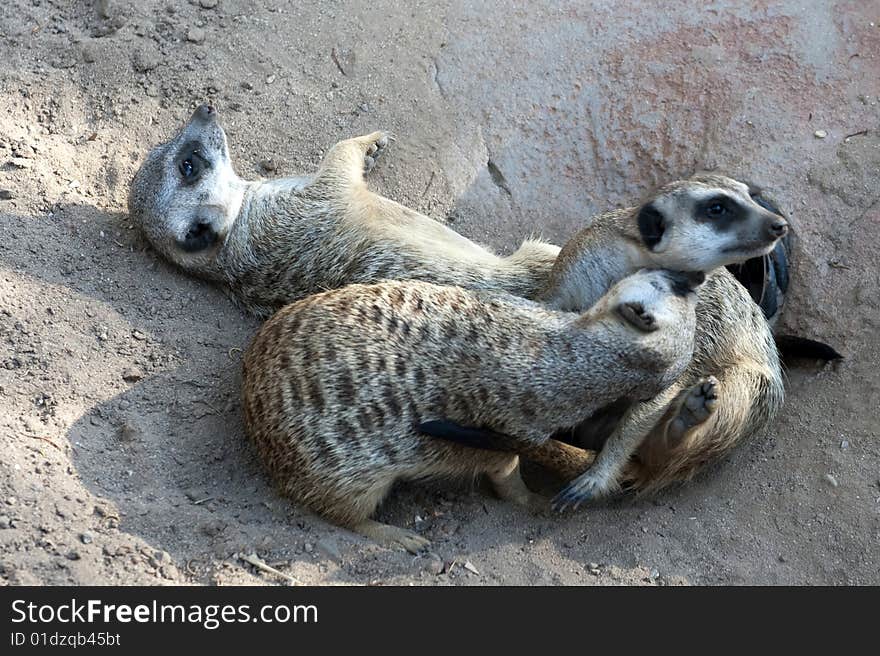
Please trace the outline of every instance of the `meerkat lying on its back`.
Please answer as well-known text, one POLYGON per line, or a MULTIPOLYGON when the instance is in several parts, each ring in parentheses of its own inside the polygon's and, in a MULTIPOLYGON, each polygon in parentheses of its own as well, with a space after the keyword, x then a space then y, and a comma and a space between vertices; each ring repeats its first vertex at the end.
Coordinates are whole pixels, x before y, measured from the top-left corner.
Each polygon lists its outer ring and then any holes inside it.
MULTIPOLYGON (((639 206, 601 214, 563 247, 541 299, 551 308, 572 311, 586 310, 614 283, 642 266, 710 271, 698 294, 695 351, 688 367, 673 384, 648 402, 614 405, 623 418, 603 422, 616 426, 605 441, 594 465, 559 494, 556 505, 561 508, 612 492, 622 481, 637 491, 653 491, 673 482, 689 480, 704 465, 729 452, 741 440, 766 427, 782 405, 784 394, 782 374, 774 339, 760 309, 724 266, 769 254, 789 230, 785 219, 755 202, 746 185, 722 176, 707 175, 668 184, 639 206)), ((468 445, 514 450, 534 445, 516 434, 505 435, 490 425, 481 437, 478 427, 440 421, 422 425, 421 431, 468 445)), ((592 447, 592 434, 600 424, 596 416, 576 429, 573 443, 592 447)))
POLYGON ((281 310, 264 324, 244 354, 243 403, 246 431, 281 491, 329 520, 384 543, 395 543, 413 551, 427 542, 406 530, 374 522, 370 517, 395 481, 488 474, 501 497, 529 506, 540 503, 526 488, 519 475, 517 455, 473 449, 418 434, 418 423, 442 417, 466 424, 489 425, 542 445, 557 430, 573 426, 600 406, 620 397, 643 399, 655 395, 676 379, 691 357, 696 299, 693 288, 704 276, 648 270, 622 280, 584 314, 549 311, 527 300, 411 281, 392 281, 369 286, 355 285, 306 298, 281 310))
POLYGON ((363 176, 388 144, 388 136, 380 131, 333 145, 314 176, 255 182, 241 180, 231 166, 226 137, 211 106, 200 106, 175 138, 152 149, 134 178, 129 195, 129 213, 159 253, 190 273, 217 282, 251 312, 264 317, 288 303, 308 295, 352 283, 369 283, 384 279, 415 279, 531 297, 543 288, 559 248, 530 239, 509 257, 499 257, 428 217, 367 190, 363 176))

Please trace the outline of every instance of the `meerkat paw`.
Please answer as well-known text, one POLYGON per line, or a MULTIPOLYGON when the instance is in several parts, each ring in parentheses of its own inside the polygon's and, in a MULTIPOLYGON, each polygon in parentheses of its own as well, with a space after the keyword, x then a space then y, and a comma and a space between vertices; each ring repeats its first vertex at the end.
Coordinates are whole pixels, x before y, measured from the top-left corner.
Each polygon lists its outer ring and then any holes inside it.
POLYGON ((521 477, 518 460, 515 455, 513 460, 500 469, 489 473, 490 479, 498 497, 505 501, 513 503, 526 509, 535 514, 544 514, 549 508, 548 499, 531 491, 525 484, 521 477))
POLYGON ((430 541, 414 532, 401 528, 371 520, 366 520, 350 528, 351 530, 371 539, 384 546, 395 548, 402 548, 411 553, 416 554, 430 545, 430 541))
POLYGON ((374 167, 377 160, 386 150, 390 141, 390 137, 387 133, 379 131, 362 138, 369 141, 364 157, 364 173, 369 173, 374 167))
POLYGON ((559 512, 563 512, 569 509, 576 510, 583 503, 606 496, 619 489, 620 485, 614 477, 597 471, 590 470, 571 482, 552 499, 552 510, 559 512))
POLYGON ((690 429, 706 421, 716 409, 718 402, 718 379, 710 375, 683 392, 678 413, 670 422, 667 429, 667 439, 670 444, 678 443, 690 429))

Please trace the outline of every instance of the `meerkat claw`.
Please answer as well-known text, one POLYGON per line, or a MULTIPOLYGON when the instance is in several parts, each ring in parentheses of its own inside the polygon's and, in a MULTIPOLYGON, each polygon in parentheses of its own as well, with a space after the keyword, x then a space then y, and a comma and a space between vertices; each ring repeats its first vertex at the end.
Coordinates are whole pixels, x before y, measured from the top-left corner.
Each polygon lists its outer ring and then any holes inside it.
POLYGON ((380 137, 371 143, 368 147, 364 157, 364 172, 367 173, 373 169, 377 160, 385 151, 389 143, 389 137, 387 133, 382 132, 380 137))
POLYGON ((613 486, 604 483, 594 477, 583 475, 570 483, 554 497, 551 503, 552 509, 557 512, 564 512, 570 509, 576 511, 582 504, 596 499, 606 495, 613 486))

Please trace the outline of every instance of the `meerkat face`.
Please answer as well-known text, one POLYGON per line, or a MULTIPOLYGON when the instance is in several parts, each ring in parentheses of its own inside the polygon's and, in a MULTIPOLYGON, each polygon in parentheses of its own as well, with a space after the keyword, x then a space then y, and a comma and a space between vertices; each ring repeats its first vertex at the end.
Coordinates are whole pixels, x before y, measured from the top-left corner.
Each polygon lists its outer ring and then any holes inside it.
POLYGON ((650 252, 650 258, 656 266, 686 271, 700 270, 705 271, 764 255, 772 251, 778 240, 785 236, 788 230, 788 223, 783 217, 759 205, 752 197, 747 185, 722 176, 702 175, 662 187, 655 197, 640 208, 637 218, 639 233, 644 244, 650 252))
POLYGON ((665 270, 649 270, 645 269, 625 278, 616 284, 600 302, 605 312, 613 313, 617 320, 623 320, 626 329, 646 333, 668 330, 680 325, 682 321, 695 307, 696 301, 695 292, 705 279, 705 275, 702 271, 688 272, 665 270))
POLYGON ((658 373, 660 377, 645 379, 646 393, 655 393, 675 379, 685 368, 692 357, 695 326, 696 290, 706 277, 702 272, 685 272, 665 270, 642 270, 617 283, 588 313, 633 348, 621 349, 621 355, 629 365, 644 371, 658 373), (660 387, 654 387, 658 380, 660 387))
POLYGON ((211 260, 223 242, 240 209, 242 196, 241 184, 232 167, 225 133, 217 121, 215 109, 201 104, 174 139, 156 147, 151 151, 135 176, 129 196, 129 212, 154 246, 169 259, 186 268, 195 267, 211 260))

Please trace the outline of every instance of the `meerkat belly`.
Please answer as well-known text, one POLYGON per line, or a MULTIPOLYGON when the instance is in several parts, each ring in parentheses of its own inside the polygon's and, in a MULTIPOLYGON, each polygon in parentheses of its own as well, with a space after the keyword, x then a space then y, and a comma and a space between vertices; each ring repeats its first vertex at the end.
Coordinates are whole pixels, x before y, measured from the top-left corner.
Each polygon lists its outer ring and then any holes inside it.
POLYGON ((696 308, 697 324, 695 339, 694 357, 687 372, 697 378, 701 375, 716 375, 729 366, 748 364, 775 371, 779 369, 778 355, 769 326, 759 308, 743 288, 726 269, 716 269, 709 277, 698 293, 698 303, 696 308))

